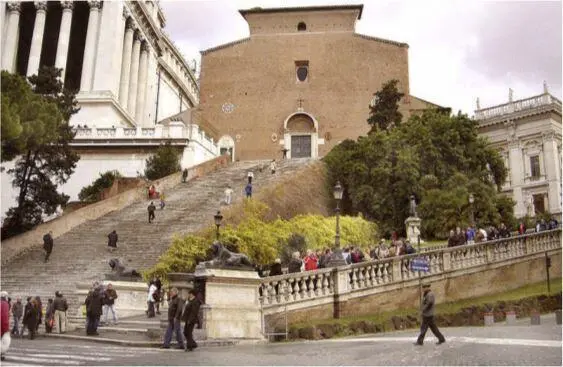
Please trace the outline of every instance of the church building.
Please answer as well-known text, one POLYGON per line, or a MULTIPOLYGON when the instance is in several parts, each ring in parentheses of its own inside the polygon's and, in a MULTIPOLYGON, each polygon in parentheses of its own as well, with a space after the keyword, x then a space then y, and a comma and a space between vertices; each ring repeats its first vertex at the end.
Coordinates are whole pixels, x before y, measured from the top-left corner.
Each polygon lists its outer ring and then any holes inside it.
POLYGON ((289 149, 288 158, 322 157, 341 141, 368 133, 369 106, 374 94, 387 80, 398 79, 399 90, 405 94, 399 109, 406 119, 413 112, 435 105, 409 95, 408 44, 355 33, 355 22, 362 17, 363 4, 338 6, 324 6, 241 10, 240 13, 249 24, 250 37, 202 51, 200 83, 200 107, 203 118, 212 122, 219 132, 219 144, 221 152, 230 152, 234 160, 280 158, 282 149, 289 149))

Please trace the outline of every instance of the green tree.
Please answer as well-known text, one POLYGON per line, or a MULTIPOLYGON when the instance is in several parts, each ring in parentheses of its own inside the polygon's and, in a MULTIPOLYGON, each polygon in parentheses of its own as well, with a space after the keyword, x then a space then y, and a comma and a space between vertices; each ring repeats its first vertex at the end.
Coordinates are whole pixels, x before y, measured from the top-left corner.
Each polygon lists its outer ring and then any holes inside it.
POLYGON ((78 195, 80 201, 85 202, 95 202, 100 200, 102 192, 106 189, 111 187, 116 179, 120 178, 121 176, 119 172, 114 170, 115 171, 108 171, 102 174, 90 185, 86 186, 82 188, 78 195))
POLYGON ((69 109, 69 105, 75 105, 74 95, 63 92, 61 81, 51 80, 61 73, 53 72, 51 68, 41 68, 39 78, 30 78, 32 92, 20 86, 26 81, 20 76, 2 72, 2 96, 10 99, 12 116, 17 116, 22 127, 21 134, 12 142, 12 146, 18 147, 17 156, 14 167, 7 172, 14 177, 12 183, 19 191, 17 198, 17 206, 8 210, 2 232, 3 238, 24 232, 41 223, 43 214, 50 215, 54 213, 58 206, 64 206, 68 202, 69 196, 57 192, 57 185, 67 182, 80 157, 71 150, 70 143, 74 137, 74 133, 68 123, 68 119, 77 109, 69 109), (34 91, 45 91, 47 83, 58 88, 50 87, 48 95, 43 95, 34 91), (10 97, 22 93, 26 97, 17 103, 17 98, 10 97), (66 93, 67 97, 62 97, 66 93))
POLYGON ((399 110, 398 103, 404 95, 404 93, 400 93, 397 88, 398 80, 393 79, 383 84, 381 89, 375 93, 375 103, 370 106, 370 115, 367 121, 371 127, 371 132, 378 130, 385 130, 400 125, 403 117, 399 110))
POLYGON ((180 171, 181 168, 179 163, 180 155, 177 149, 169 143, 160 146, 155 154, 149 157, 146 162, 145 176, 150 180, 156 180, 174 173, 180 171))
POLYGON ((473 213, 478 224, 497 224, 503 221, 508 225, 514 224, 512 201, 499 195, 498 189, 505 179, 507 172, 497 151, 490 147, 485 139, 478 136, 476 123, 465 115, 449 115, 446 110, 428 109, 420 116, 412 116, 406 123, 385 130, 378 127, 356 141, 347 140, 335 147, 324 159, 328 167, 329 186, 340 180, 345 189, 342 206, 344 213, 351 214, 362 213, 366 218, 377 222, 383 234, 389 235, 393 230, 404 234, 404 221, 409 215, 409 196, 413 194, 420 205, 418 213, 423 219, 422 234, 427 237, 445 237, 451 227, 468 225, 471 214, 471 208, 467 198, 471 192, 474 196, 473 213))
POLYGON ((23 152, 23 139, 18 139, 24 130, 25 120, 33 117, 32 114, 36 111, 31 111, 26 115, 25 107, 32 105, 32 101, 35 97, 30 87, 23 78, 18 77, 2 70, 1 77, 1 148, 1 162, 10 161, 23 152))

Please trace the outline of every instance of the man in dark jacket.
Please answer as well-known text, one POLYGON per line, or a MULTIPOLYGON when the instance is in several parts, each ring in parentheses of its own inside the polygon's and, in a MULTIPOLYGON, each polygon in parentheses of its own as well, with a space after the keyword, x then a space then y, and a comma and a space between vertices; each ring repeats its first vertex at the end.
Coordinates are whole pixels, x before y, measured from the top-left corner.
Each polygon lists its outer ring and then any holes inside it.
MULTIPOLYGON (((19 329, 19 325, 21 321, 23 314, 23 306, 22 302, 21 297, 17 297, 15 302, 12 307, 12 313, 14 320, 14 322, 13 327, 11 331, 12 335, 16 337, 21 336, 19 329)), ((23 334, 23 330, 22 328, 22 332, 23 334)))
POLYGON ((148 214, 149 223, 153 223, 152 222, 155 218, 155 213, 156 207, 152 201, 148 207, 147 206, 148 214))
POLYGON ((66 333, 66 313, 68 309, 68 305, 67 301, 59 291, 55 291, 55 298, 53 303, 54 315, 54 321, 55 327, 59 334, 66 333))
POLYGON ((422 346, 426 332, 430 328, 432 332, 438 339, 437 345, 445 343, 445 339, 434 322, 435 299, 434 295, 430 289, 430 285, 428 284, 423 285, 424 292, 423 301, 421 307, 421 317, 422 315, 421 331, 419 336, 415 345, 422 346))
POLYGON ((110 234, 108 234, 108 247, 111 252, 118 248, 117 247, 118 236, 115 229, 110 234))
POLYGON ((190 289, 188 296, 188 301, 184 307, 182 319, 185 323, 184 330, 184 335, 186 339, 186 351, 191 351, 196 348, 197 348, 197 344, 193 338, 193 332, 195 325, 198 321, 198 316, 201 303, 197 297, 197 293, 194 289, 190 289))
POLYGON ((52 252, 54 243, 52 235, 52 231, 49 231, 48 233, 44 235, 43 240, 44 242, 43 247, 46 253, 45 256, 45 260, 43 261, 47 262, 51 253, 52 252))
POLYGON ((102 305, 103 295, 101 291, 100 287, 96 287, 89 293, 85 301, 87 313, 88 325, 86 331, 87 335, 99 335, 97 328, 99 324, 99 320, 102 313, 102 305))
POLYGON ((165 334, 163 346, 161 348, 165 349, 169 349, 173 334, 175 331, 178 345, 177 349, 184 349, 184 343, 182 335, 181 326, 181 319, 183 307, 183 301, 178 295, 178 289, 173 287, 170 291, 170 298, 168 312, 168 326, 165 334))
POLYGON ((37 314, 38 320, 36 327, 36 332, 38 332, 40 324, 42 323, 43 314, 42 310, 43 310, 42 306, 42 302, 40 296, 36 296, 35 298, 37 303, 37 310, 38 316, 37 314))

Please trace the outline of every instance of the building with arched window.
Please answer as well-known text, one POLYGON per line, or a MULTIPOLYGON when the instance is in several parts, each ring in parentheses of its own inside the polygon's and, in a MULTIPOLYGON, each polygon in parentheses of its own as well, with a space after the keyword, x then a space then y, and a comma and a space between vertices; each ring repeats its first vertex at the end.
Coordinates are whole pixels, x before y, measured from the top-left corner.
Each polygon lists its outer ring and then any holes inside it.
POLYGON ((408 44, 355 33, 355 22, 362 16, 363 5, 344 5, 266 9, 258 8, 239 11, 249 25, 250 37, 202 51, 200 106, 203 116, 218 129, 225 143, 231 142, 236 159, 265 159, 281 156, 281 149, 289 149, 288 157, 321 157, 344 139, 355 138, 368 132, 369 105, 374 93, 387 81, 397 78, 399 88, 405 95, 399 107, 406 119, 414 111, 437 106, 409 95, 408 44))

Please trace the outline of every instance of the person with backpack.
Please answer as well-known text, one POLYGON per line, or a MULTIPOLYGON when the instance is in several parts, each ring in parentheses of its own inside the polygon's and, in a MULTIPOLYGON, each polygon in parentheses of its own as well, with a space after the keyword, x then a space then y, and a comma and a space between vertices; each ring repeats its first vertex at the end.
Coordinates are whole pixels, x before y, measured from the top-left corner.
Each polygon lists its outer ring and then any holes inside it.
POLYGON ((56 329, 59 334, 64 334, 66 331, 66 323, 67 321, 66 317, 66 313, 68 309, 68 305, 67 301, 59 291, 55 291, 55 298, 53 302, 54 316, 54 324, 56 329))
POLYGON ((148 214, 149 223, 153 223, 152 222, 155 218, 155 212, 156 208, 153 202, 151 201, 150 205, 147 207, 148 213, 148 214))

